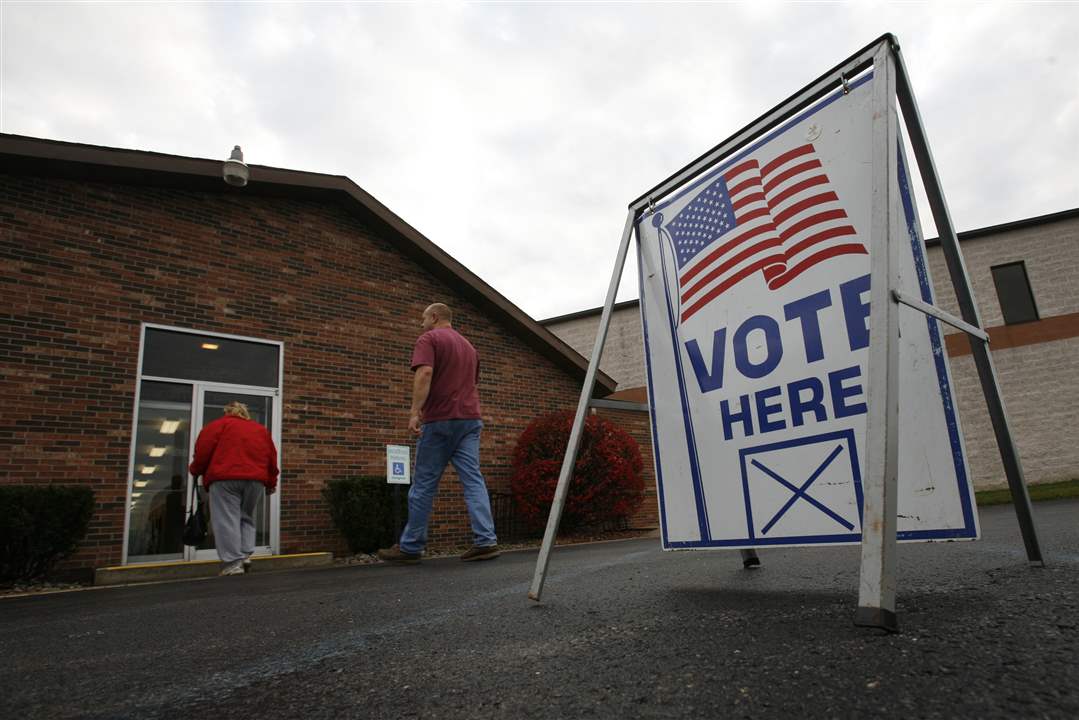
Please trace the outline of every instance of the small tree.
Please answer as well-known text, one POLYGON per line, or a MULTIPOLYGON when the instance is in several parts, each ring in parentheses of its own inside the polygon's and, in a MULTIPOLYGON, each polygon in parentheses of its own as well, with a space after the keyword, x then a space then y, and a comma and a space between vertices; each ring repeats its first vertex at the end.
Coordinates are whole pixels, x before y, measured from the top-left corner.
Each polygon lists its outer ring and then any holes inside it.
MULTIPOLYGON (((639 447, 633 438, 609 420, 593 415, 585 419, 580 447, 563 511, 561 525, 569 530, 627 518, 641 505, 643 498, 642 462, 639 447)), ((563 411, 539 417, 528 426, 519 439, 514 453, 511 483, 517 512, 524 522, 534 529, 542 527, 549 513, 574 417, 573 412, 563 411)))

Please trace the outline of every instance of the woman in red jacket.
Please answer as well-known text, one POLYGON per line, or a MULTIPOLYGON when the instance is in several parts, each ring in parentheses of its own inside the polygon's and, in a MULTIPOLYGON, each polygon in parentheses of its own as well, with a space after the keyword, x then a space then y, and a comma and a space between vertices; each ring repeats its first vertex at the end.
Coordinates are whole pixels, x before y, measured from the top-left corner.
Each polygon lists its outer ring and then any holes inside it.
POLYGON ((247 407, 238 401, 232 401, 224 407, 224 416, 206 425, 200 433, 196 442, 194 458, 189 469, 193 477, 201 477, 210 497, 211 522, 217 551, 223 564, 220 575, 242 574, 249 569, 256 533, 254 514, 259 497, 264 493, 271 496, 275 491, 278 477, 277 452, 270 434, 263 425, 251 419, 247 407))

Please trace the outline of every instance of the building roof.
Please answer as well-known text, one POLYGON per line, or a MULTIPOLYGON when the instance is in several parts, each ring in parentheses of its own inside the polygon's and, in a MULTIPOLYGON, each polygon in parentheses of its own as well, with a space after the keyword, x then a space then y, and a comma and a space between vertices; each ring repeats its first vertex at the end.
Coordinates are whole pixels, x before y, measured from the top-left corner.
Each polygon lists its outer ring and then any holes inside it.
MULTIPOLYGON (((303 198, 338 204, 368 221, 385 228, 400 250, 428 271, 451 286, 505 325, 526 344, 583 381, 589 361, 347 177, 248 164, 250 177, 247 187, 239 188, 228 185, 222 179, 222 159, 207 159, 65 142, 0 133, 0 165, 5 173, 178 188, 214 193, 303 198)), ((595 395, 604 396, 614 391, 617 383, 605 373, 597 372, 595 395)))
MULTIPOLYGON (((562 315, 549 318, 538 321, 544 326, 592 316, 602 312, 603 307, 593 308, 569 313, 562 315)), ((639 304, 639 299, 632 299, 626 301, 616 302, 613 307, 614 311, 630 308, 637 308, 639 304)))
MULTIPOLYGON (((1024 229, 1066 220, 1079 218, 1079 208, 1062 211, 961 232, 957 233, 957 238, 962 242, 1011 231, 1024 229)), ((603 307, 596 307, 545 319, 539 321, 543 326, 551 325, 571 320, 597 315, 602 312, 603 307)), ((614 310, 636 308, 639 304, 638 298, 614 304, 614 310)), ((940 245, 939 237, 926 239, 926 246, 940 245)))
MULTIPOLYGON (((961 242, 1010 231, 1028 228, 1052 223, 1075 218, 1079 218, 1079 208, 1062 211, 980 228, 965 231, 957 233, 957 237, 961 242)), ((939 237, 926 239, 926 246, 938 245, 940 241, 939 237)))

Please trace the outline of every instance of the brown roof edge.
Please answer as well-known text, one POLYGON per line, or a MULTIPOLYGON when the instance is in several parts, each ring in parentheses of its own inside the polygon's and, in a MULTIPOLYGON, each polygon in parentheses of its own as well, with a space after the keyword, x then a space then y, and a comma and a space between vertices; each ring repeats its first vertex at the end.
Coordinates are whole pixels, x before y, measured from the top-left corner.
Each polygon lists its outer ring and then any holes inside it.
MULTIPOLYGON (((964 231, 957 233, 957 238, 961 241, 969 240, 1004 232, 1043 225, 1079 217, 1079 208, 1066 210, 975 229, 964 231)), ((940 244, 940 237, 926 239, 926 246, 940 244)))
MULTIPOLYGON (((74 143, 0 133, 0 156, 5 156, 4 169, 24 174, 163 185, 226 193, 291 195, 329 199, 333 197, 346 199, 345 205, 377 219, 404 240, 403 250, 436 276, 454 286, 506 324, 531 347, 583 380, 588 364, 586 359, 347 177, 249 164, 250 180, 246 188, 235 188, 224 183, 221 177, 221 160, 205 159, 74 143)), ((617 382, 604 373, 598 372, 594 395, 605 396, 615 390, 617 382)))
MULTIPOLYGON (((603 311, 603 306, 582 310, 544 319, 537 321, 542 325, 547 326, 553 324, 590 316, 595 314, 599 314, 603 311)), ((613 306, 613 311, 636 307, 640 304, 638 299, 631 299, 631 300, 616 302, 613 306)))

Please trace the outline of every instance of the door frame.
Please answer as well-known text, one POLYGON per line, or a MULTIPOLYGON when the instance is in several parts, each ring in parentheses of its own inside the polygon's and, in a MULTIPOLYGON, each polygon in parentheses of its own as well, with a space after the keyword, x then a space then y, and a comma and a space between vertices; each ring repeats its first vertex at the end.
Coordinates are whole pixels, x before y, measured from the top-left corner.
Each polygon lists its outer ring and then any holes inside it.
MULTIPOLYGON (((278 390, 270 388, 209 382, 205 383, 198 382, 193 384, 192 417, 192 439, 188 466, 193 461, 195 440, 204 425, 205 393, 210 392, 228 393, 232 392, 243 395, 251 395, 271 398, 271 435, 276 449, 280 447, 281 409, 278 390)), ((269 545, 256 546, 254 552, 256 556, 273 554, 279 546, 280 493, 276 492, 267 497, 270 524, 269 533, 269 545)), ((218 558, 216 549, 201 549, 184 545, 184 560, 209 560, 218 558)), ((192 498, 191 485, 194 479, 188 471, 186 483, 185 507, 188 514, 193 510, 190 504, 192 498)))
MULTIPOLYGON (((272 393, 276 413, 272 435, 277 446, 279 467, 284 467, 283 452, 280 442, 284 402, 283 387, 284 361, 284 342, 248 336, 201 330, 155 323, 141 322, 139 332, 139 344, 131 421, 131 428, 127 468, 121 555, 121 565, 129 565, 129 537, 131 518, 130 504, 132 500, 134 467, 142 382, 144 380, 187 384, 192 386, 192 424, 195 418, 196 384, 215 385, 238 391, 246 389, 272 393), (142 374, 147 330, 157 330, 228 339, 274 346, 278 347, 278 375, 276 388, 257 386, 232 385, 208 382, 204 383, 190 378, 165 377, 142 374)), ((280 552, 280 502, 284 480, 284 473, 278 478, 278 490, 271 498, 271 552, 280 552)), ((188 474, 185 507, 190 499, 190 474, 188 474)), ((184 546, 184 559, 187 560, 190 547, 184 546)), ((195 437, 191 439, 191 450, 193 454, 195 437)))

